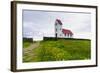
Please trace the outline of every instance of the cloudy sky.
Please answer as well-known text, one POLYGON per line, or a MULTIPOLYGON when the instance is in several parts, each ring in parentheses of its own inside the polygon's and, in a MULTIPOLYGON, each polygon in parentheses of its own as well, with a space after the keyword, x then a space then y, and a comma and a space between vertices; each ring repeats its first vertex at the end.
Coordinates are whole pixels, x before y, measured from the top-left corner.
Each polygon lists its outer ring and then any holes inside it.
POLYGON ((74 34, 74 38, 79 38, 90 39, 91 37, 91 14, 89 13, 84 13, 80 12, 82 13, 78 12, 79 13, 73 12, 62 12, 46 11, 37 11, 27 10, 23 10, 23 37, 27 37, 40 36, 51 36, 49 37, 53 36, 54 38, 54 32, 55 34, 54 30, 54 26, 55 22, 56 19, 60 19, 61 20, 63 24, 62 26, 63 28, 71 30, 74 34))

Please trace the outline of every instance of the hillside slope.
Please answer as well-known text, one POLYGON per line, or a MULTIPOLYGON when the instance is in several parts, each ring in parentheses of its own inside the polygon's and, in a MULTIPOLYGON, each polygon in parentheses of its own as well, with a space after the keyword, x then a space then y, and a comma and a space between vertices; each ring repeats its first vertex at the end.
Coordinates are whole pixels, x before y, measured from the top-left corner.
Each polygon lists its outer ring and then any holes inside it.
POLYGON ((34 62, 49 61, 54 61, 69 60, 81 60, 90 59, 91 57, 91 46, 90 48, 91 44, 91 41, 89 40, 82 40, 76 39, 78 40, 74 39, 57 39, 59 40, 54 41, 56 40, 49 40, 41 41, 38 47, 31 50, 31 53, 34 53, 34 56, 30 56, 30 53, 24 54, 23 57, 23 62, 34 62))

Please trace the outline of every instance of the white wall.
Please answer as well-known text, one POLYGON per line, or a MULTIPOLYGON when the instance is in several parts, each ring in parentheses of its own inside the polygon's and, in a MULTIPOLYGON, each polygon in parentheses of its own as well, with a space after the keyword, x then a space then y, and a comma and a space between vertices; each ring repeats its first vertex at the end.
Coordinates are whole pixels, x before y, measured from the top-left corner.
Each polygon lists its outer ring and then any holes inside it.
POLYGON ((60 24, 56 21, 57 25, 56 24, 55 29, 57 29, 56 33, 57 31, 57 37, 61 37, 62 35, 62 25, 60 24))
MULTIPOLYGON (((0 73, 14 73, 10 71, 10 1, 12 0, 0 0, 0 73)), ((91 73, 99 73, 100 71, 100 64, 99 67, 85 68, 70 69, 55 70, 40 71, 34 71, 36 72, 30 71, 32 72, 25 72, 28 73, 88 73, 86 72, 91 73)), ((52 2, 56 2, 61 3, 59 2, 63 3, 76 4, 93 5, 97 5, 98 2, 100 5, 100 0, 32 0, 35 1, 39 1, 52 2)), ((99 57, 100 55, 100 49, 98 49, 99 53, 99 57)), ((100 25, 98 25, 99 30, 100 32, 100 25)), ((100 63, 100 56, 99 58, 99 65, 100 63)), ((100 38, 98 40, 100 44, 100 38)), ((100 37, 100 33, 99 32, 99 37, 100 37)), ((99 12, 100 14, 100 9, 99 12)), ((20 73, 19 71, 18 73, 20 73)), ((22 73, 24 73, 23 71, 22 73)), ((100 21, 99 22, 100 24, 100 21)))

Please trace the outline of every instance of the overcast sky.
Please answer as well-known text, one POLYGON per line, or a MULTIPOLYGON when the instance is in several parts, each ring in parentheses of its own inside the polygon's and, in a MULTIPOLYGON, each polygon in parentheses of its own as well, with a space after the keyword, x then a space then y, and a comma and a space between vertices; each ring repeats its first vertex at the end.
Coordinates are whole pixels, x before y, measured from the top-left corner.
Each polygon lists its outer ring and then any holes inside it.
POLYGON ((60 19, 63 24, 62 27, 66 29, 68 29, 72 31, 74 35, 74 38, 79 38, 90 39, 91 37, 91 14, 89 13, 83 13, 67 12, 59 12, 43 11, 37 11, 27 10, 23 10, 23 37, 27 37, 40 36, 54 36, 54 27, 55 21, 56 19, 60 19))

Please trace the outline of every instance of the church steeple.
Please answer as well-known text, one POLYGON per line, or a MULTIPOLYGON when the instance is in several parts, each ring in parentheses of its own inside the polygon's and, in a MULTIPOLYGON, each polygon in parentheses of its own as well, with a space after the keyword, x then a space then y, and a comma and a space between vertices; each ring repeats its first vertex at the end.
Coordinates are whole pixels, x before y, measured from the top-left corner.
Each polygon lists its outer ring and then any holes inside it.
POLYGON ((57 38, 62 36, 62 23, 60 19, 56 19, 55 24, 55 37, 57 38))

